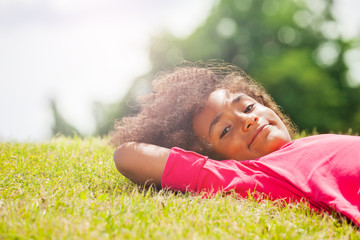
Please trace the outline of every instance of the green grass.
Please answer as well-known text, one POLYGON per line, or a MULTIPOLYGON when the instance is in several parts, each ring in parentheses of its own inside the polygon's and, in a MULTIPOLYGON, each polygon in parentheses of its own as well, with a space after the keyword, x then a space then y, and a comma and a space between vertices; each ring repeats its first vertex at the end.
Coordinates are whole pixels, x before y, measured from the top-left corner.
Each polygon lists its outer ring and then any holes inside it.
POLYGON ((83 140, 79 138, 70 139, 59 137, 43 143, 0 143, 0 239, 360 239, 360 230, 346 222, 335 218, 328 214, 320 214, 311 210, 304 204, 283 205, 269 201, 257 202, 253 200, 238 199, 233 196, 217 196, 207 199, 197 195, 139 189, 116 171, 112 159, 113 151, 104 139, 90 138, 83 140))

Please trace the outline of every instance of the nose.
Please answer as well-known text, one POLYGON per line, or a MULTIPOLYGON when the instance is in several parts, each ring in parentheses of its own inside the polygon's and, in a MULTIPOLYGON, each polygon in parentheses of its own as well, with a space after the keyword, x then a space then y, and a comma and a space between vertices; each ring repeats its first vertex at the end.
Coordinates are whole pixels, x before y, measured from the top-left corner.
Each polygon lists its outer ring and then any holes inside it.
POLYGON ((251 115, 246 114, 245 116, 242 116, 243 120, 242 124, 242 128, 243 132, 247 132, 250 128, 258 122, 258 117, 251 115))

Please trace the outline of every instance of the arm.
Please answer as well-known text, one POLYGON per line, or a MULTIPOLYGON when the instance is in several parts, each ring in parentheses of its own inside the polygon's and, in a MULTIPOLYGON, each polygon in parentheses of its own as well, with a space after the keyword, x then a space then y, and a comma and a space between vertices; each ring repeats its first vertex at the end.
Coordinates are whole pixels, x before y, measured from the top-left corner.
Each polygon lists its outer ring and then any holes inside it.
POLYGON ((149 185, 154 184, 158 187, 161 187, 161 180, 165 165, 170 152, 170 149, 165 148, 149 144, 140 143, 132 142, 127 142, 129 143, 124 143, 117 148, 114 153, 114 161, 118 171, 126 177, 132 181, 137 184, 149 186, 149 185))

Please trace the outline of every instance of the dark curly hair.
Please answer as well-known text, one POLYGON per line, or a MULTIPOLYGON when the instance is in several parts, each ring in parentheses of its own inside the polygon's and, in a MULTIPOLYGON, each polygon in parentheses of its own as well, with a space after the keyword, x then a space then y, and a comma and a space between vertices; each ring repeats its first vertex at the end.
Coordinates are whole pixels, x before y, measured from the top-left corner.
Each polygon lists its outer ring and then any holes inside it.
POLYGON ((115 123, 110 142, 113 146, 117 146, 123 143, 132 141, 152 144, 169 148, 176 146, 188 150, 194 151, 208 156, 214 159, 223 159, 223 156, 217 154, 209 143, 204 140, 197 137, 194 132, 192 119, 195 114, 201 111, 211 93, 215 90, 220 88, 229 90, 231 92, 242 92, 253 98, 265 106, 271 109, 277 114, 287 127, 291 136, 295 134, 296 130, 295 126, 287 116, 282 113, 278 106, 262 86, 237 67, 226 63, 200 62, 202 63, 187 63, 180 66, 176 67, 170 71, 163 72, 158 74, 152 84, 152 92, 148 95, 139 98, 141 108, 139 113, 133 116, 124 117, 119 121, 115 123))

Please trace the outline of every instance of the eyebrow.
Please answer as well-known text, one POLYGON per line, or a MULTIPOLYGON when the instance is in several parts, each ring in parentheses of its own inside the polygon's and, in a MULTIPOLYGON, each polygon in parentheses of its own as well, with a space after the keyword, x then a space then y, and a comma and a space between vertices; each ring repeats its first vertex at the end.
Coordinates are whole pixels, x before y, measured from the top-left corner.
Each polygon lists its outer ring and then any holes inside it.
MULTIPOLYGON (((217 115, 211 123, 209 129, 209 138, 214 127, 219 121, 221 118, 223 114, 224 113, 219 113, 221 114, 217 115)), ((236 96, 231 102, 232 104, 236 104, 236 103, 240 102, 240 100, 246 95, 242 94, 240 94, 236 96)))
POLYGON ((243 94, 239 94, 239 95, 235 97, 232 101, 232 105, 233 104, 240 102, 240 101, 245 95, 243 94))
POLYGON ((219 121, 221 117, 223 114, 224 113, 219 113, 221 114, 217 115, 211 123, 209 129, 209 138, 214 127, 219 121))

